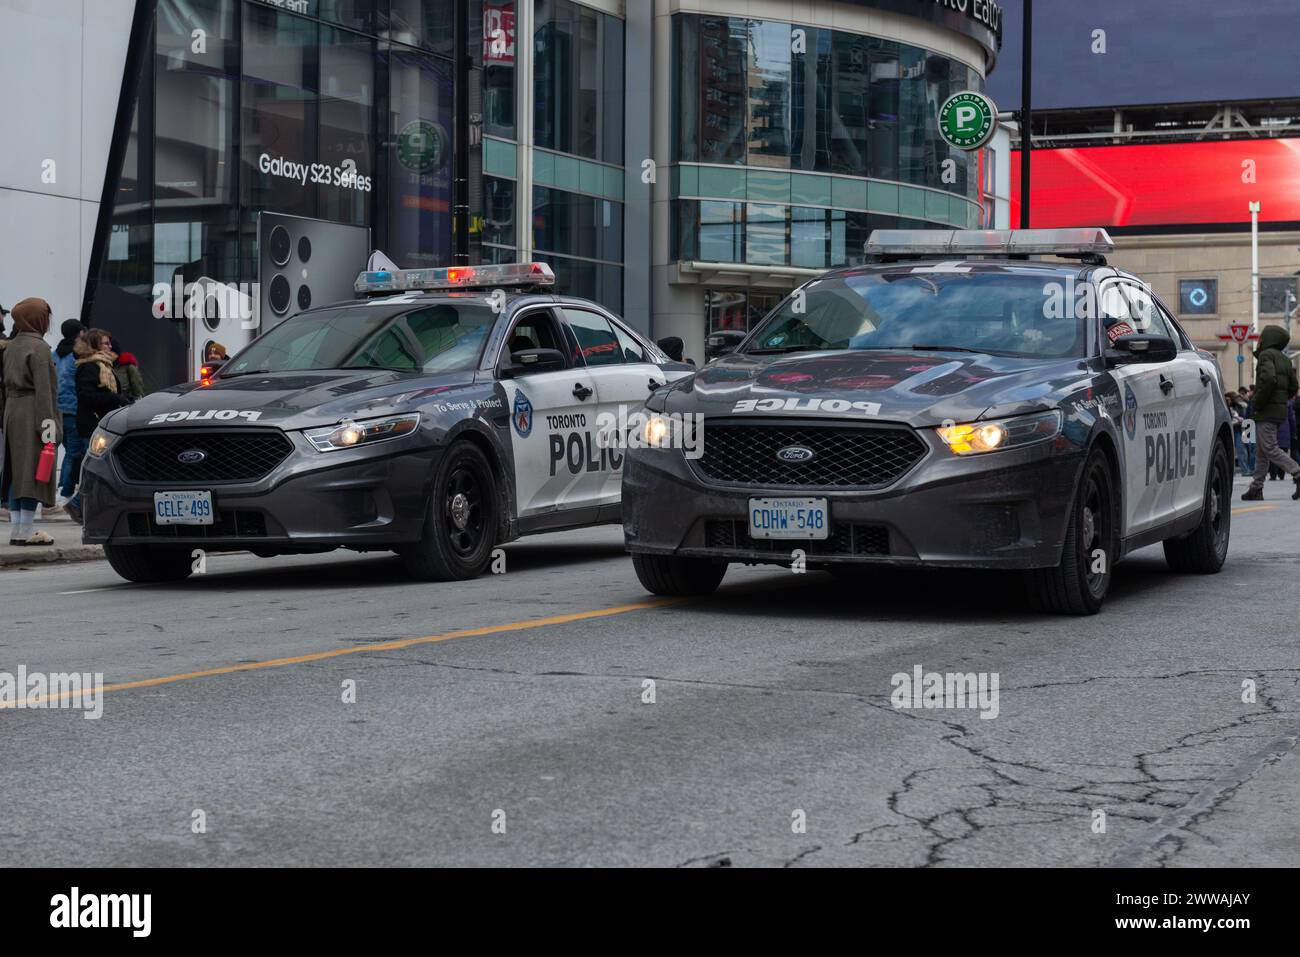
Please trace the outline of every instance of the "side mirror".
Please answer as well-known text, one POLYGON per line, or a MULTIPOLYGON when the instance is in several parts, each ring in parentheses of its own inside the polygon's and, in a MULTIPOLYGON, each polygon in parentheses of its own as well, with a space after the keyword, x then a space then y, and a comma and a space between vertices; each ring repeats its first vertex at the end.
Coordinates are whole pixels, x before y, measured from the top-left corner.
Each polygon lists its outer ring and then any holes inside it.
POLYGON ((734 351, 746 337, 748 333, 738 330, 722 330, 709 335, 706 340, 706 360, 711 360, 734 351))
POLYGON ((542 348, 511 352, 510 364, 503 366, 502 377, 511 378, 530 374, 564 370, 567 366, 564 354, 558 350, 542 348))
POLYGON ((1172 338, 1159 335, 1134 333, 1118 337, 1105 352, 1105 358, 1109 364, 1114 365, 1129 363, 1154 363, 1171 361, 1177 357, 1177 346, 1172 338))

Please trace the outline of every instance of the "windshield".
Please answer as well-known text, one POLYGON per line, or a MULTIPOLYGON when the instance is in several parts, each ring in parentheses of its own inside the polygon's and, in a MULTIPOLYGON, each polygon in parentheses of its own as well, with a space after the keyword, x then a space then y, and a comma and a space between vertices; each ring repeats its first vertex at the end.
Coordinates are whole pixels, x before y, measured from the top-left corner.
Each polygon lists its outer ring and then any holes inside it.
POLYGON ((220 378, 263 372, 375 368, 398 371, 432 373, 474 369, 496 316, 485 303, 458 302, 454 304, 442 303, 420 310, 397 315, 384 308, 354 307, 323 310, 294 317, 258 338, 221 370, 220 378))
POLYGON ((1015 275, 999 272, 955 271, 927 268, 923 271, 859 273, 817 280, 803 288, 803 302, 797 294, 787 299, 755 329, 742 352, 756 354, 817 350, 913 349, 970 351, 999 355, 1047 358, 1082 356, 1086 345, 1083 312, 1066 299, 1064 277, 1055 274, 1015 275))

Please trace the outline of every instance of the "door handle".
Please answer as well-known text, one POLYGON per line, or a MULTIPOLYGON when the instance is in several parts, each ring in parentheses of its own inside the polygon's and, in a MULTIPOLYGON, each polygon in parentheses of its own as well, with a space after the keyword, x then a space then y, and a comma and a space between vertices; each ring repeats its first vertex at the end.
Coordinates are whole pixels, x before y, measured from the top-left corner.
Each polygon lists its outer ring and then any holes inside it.
POLYGON ((582 383, 576 383, 572 391, 573 395, 580 400, 585 400, 590 397, 593 393, 592 389, 581 384, 582 383))
POLYGON ((1209 386, 1213 379, 1202 367, 1199 371, 1201 383, 1205 386, 1209 386))
POLYGON ((1159 386, 1163 393, 1167 394, 1174 389, 1174 383, 1163 374, 1160 374, 1159 379, 1159 386))
POLYGON ((654 390, 658 388, 663 384, 650 377, 648 385, 649 391, 653 392, 654 390))

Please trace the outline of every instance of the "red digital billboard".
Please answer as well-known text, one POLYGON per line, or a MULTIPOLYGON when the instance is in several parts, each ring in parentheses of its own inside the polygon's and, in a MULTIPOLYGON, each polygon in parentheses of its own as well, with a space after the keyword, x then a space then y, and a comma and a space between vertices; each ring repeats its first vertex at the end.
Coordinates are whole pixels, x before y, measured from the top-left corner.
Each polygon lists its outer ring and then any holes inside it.
MULTIPOLYGON (((1300 222, 1300 138, 1242 140, 1035 150, 1032 157, 1031 225, 1035 227, 1091 226, 1124 227, 1250 223, 1249 202, 1261 202, 1260 222, 1300 222)), ((1011 222, 1018 225, 1020 200, 1019 151, 1011 153, 1011 222)))

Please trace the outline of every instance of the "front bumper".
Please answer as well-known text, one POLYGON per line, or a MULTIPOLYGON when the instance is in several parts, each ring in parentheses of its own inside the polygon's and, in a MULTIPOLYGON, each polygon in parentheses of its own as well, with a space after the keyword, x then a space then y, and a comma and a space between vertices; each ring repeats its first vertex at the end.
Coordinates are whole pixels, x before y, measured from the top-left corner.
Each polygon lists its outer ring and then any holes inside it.
POLYGON ((930 431, 917 430, 930 447, 929 454, 893 485, 877 492, 722 485, 703 480, 691 467, 681 450, 631 449, 625 461, 622 490, 625 542, 629 552, 713 558, 736 562, 790 564, 794 549, 801 549, 812 567, 856 563, 1018 569, 1058 565, 1066 528, 1086 451, 1061 437, 1021 448, 967 457, 953 456, 930 431), (828 498, 831 527, 827 541, 751 540, 748 535, 748 502, 751 497, 792 495, 828 498))
POLYGON ((113 448, 103 458, 86 457, 81 480, 84 520, 83 541, 89 544, 145 544, 277 552, 310 551, 339 547, 384 549, 420 539, 436 464, 441 450, 414 436, 352 450, 320 453, 310 448, 300 434, 288 434, 295 447, 288 457, 263 477, 252 482, 147 483, 128 481, 114 462, 113 448), (153 492, 184 489, 211 490, 215 512, 213 525, 157 525, 153 520, 153 492))

